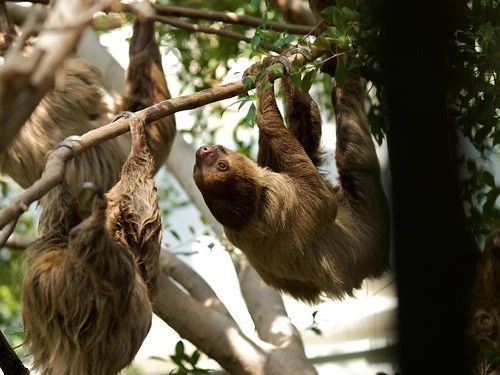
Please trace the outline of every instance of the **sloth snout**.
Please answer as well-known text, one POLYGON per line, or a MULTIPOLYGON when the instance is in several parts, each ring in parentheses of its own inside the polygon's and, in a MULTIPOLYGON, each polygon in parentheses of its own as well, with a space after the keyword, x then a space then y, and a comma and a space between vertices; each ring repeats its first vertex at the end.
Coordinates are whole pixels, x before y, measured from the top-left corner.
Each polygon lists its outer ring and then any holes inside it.
POLYGON ((197 166, 208 165, 208 166, 213 164, 217 158, 219 150, 216 146, 212 146, 204 145, 206 146, 202 146, 197 150, 196 155, 196 164, 197 166))

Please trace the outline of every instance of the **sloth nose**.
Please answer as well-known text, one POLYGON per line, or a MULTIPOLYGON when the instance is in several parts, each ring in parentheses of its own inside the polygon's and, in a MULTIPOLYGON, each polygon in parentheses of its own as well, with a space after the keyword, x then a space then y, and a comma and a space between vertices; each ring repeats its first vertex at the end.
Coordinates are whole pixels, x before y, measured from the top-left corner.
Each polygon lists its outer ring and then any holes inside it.
POLYGON ((197 154, 199 154, 199 156, 203 156, 201 157, 208 155, 214 151, 215 147, 213 146, 203 146, 198 149, 197 154))
POLYGON ((210 162, 215 160, 215 159, 217 155, 218 148, 217 150, 216 146, 212 146, 204 145, 206 146, 202 146, 197 150, 196 155, 196 163, 199 167, 202 162, 204 162, 210 164, 210 162))

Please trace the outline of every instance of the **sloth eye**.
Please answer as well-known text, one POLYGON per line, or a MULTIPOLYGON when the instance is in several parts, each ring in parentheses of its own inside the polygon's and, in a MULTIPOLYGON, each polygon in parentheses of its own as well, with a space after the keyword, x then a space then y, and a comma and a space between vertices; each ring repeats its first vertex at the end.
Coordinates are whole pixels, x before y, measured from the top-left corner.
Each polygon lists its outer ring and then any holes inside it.
POLYGON ((227 170, 227 164, 225 162, 221 161, 217 163, 217 169, 221 171, 223 171, 227 170))

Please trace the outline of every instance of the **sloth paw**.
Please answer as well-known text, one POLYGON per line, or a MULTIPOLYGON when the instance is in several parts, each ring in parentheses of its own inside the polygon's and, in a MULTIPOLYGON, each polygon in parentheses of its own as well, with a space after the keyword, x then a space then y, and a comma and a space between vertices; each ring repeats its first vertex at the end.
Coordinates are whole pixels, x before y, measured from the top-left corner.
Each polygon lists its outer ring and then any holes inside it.
POLYGON ((291 65, 289 59, 285 56, 279 55, 281 56, 268 56, 264 58, 262 62, 256 63, 251 66, 244 71, 243 76, 244 77, 248 76, 253 78, 256 82, 261 80, 266 81, 268 80, 268 75, 273 72, 270 72, 266 69, 275 64, 281 64, 284 70, 283 74, 289 74, 291 65))
POLYGON ((55 145, 54 144, 53 150, 55 150, 61 147, 66 147, 72 150, 76 147, 75 146, 74 142, 79 144, 80 142, 81 144, 81 137, 77 135, 73 135, 66 137, 66 138, 55 145))
POLYGON ((118 120, 122 118, 129 118, 133 116, 134 114, 133 112, 129 111, 122 111, 115 115, 115 116, 112 121, 112 122, 116 122, 118 120))

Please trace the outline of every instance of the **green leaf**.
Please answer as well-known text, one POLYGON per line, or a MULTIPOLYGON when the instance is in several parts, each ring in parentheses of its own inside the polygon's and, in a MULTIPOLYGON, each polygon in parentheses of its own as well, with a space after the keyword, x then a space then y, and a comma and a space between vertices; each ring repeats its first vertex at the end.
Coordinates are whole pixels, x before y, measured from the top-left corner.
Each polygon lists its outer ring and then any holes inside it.
POLYGON ((260 0, 251 0, 250 4, 251 6, 252 7, 258 10, 260 7, 260 0))
POLYGON ((182 364, 182 358, 176 355, 171 355, 169 356, 173 362, 179 366, 183 365, 182 364))
POLYGON ((183 341, 182 342, 181 340, 177 342, 175 348, 175 356, 181 358, 185 355, 184 354, 185 349, 183 341))
POLYGON ((288 44, 289 44, 295 40, 295 37, 292 35, 287 35, 283 38, 281 38, 275 41, 273 44, 275 47, 280 48, 288 44))
POLYGON ((485 184, 493 188, 497 187, 496 186, 495 182, 494 177, 489 171, 484 171, 483 177, 484 179, 485 184))
POLYGON ((356 58, 355 57, 349 64, 348 72, 349 71, 355 70, 362 67, 363 65, 362 59, 356 58))
POLYGON ((306 93, 310 90, 311 86, 316 74, 316 70, 314 68, 306 73, 302 79, 301 86, 302 91, 306 92, 306 93))
POLYGON ((296 73, 292 73, 294 74, 290 74, 290 78, 292 82, 295 87, 301 87, 301 75, 296 73))
POLYGON ((496 131, 492 134, 492 139, 493 145, 500 145, 500 130, 496 131))
POLYGON ((270 82, 266 82, 262 85, 262 89, 265 90, 269 89, 274 86, 273 85, 271 82, 270 82))
POLYGON ((339 32, 340 31, 343 35, 347 29, 347 25, 346 23, 344 14, 336 7, 335 8, 332 15, 332 22, 334 26, 338 28, 339 32))
POLYGON ((259 48, 261 41, 261 36, 259 34, 255 34, 252 38, 251 41, 251 46, 253 50, 257 50, 259 48))
POLYGON ((500 194, 500 189, 491 189, 487 194, 487 198, 484 204, 483 205, 483 210, 486 214, 487 213, 492 211, 498 198, 500 194))
POLYGON ((316 335, 322 335, 322 331, 318 328, 313 326, 313 327, 310 328, 312 332, 313 331, 316 335))
POLYGON ((201 355, 199 351, 197 350, 195 350, 191 356, 189 360, 189 362, 194 368, 195 366, 199 360, 201 355))
POLYGON ((255 121, 256 107, 254 103, 252 103, 246 115, 245 120, 246 124, 247 124, 252 127, 255 125, 255 121))
POLYGON ((330 48, 331 39, 323 37, 317 37, 313 43, 313 44, 316 48, 325 50, 329 50, 330 48))
POLYGON ((163 362, 168 362, 165 358, 158 356, 150 356, 147 358, 151 359, 156 360, 163 362))
POLYGON ((351 21, 356 20, 358 17, 358 12, 357 12, 354 10, 344 6, 340 10, 346 20, 351 21))
POLYGON ((333 13, 336 7, 334 6, 330 6, 328 7, 327 7, 322 10, 321 9, 320 15, 326 23, 330 25, 331 24, 331 20, 333 20, 333 13))
POLYGON ((488 135, 492 129, 488 126, 483 126, 478 130, 477 130, 474 136, 474 141, 478 143, 482 143, 488 135))
POLYGON ((347 55, 345 54, 340 56, 339 56, 337 60, 337 65, 335 73, 335 80, 338 85, 342 87, 344 86, 347 81, 348 72, 347 59, 347 55))
POLYGON ((178 233, 174 230, 169 230, 169 231, 172 235, 173 237, 179 241, 181 240, 181 239, 178 233))
POLYGON ((273 73, 277 76, 282 76, 283 74, 283 67, 281 65, 275 64, 270 67, 273 73))
POLYGON ((249 90, 253 88, 255 84, 253 80, 250 76, 244 76, 242 80, 242 82, 246 90, 249 90))

